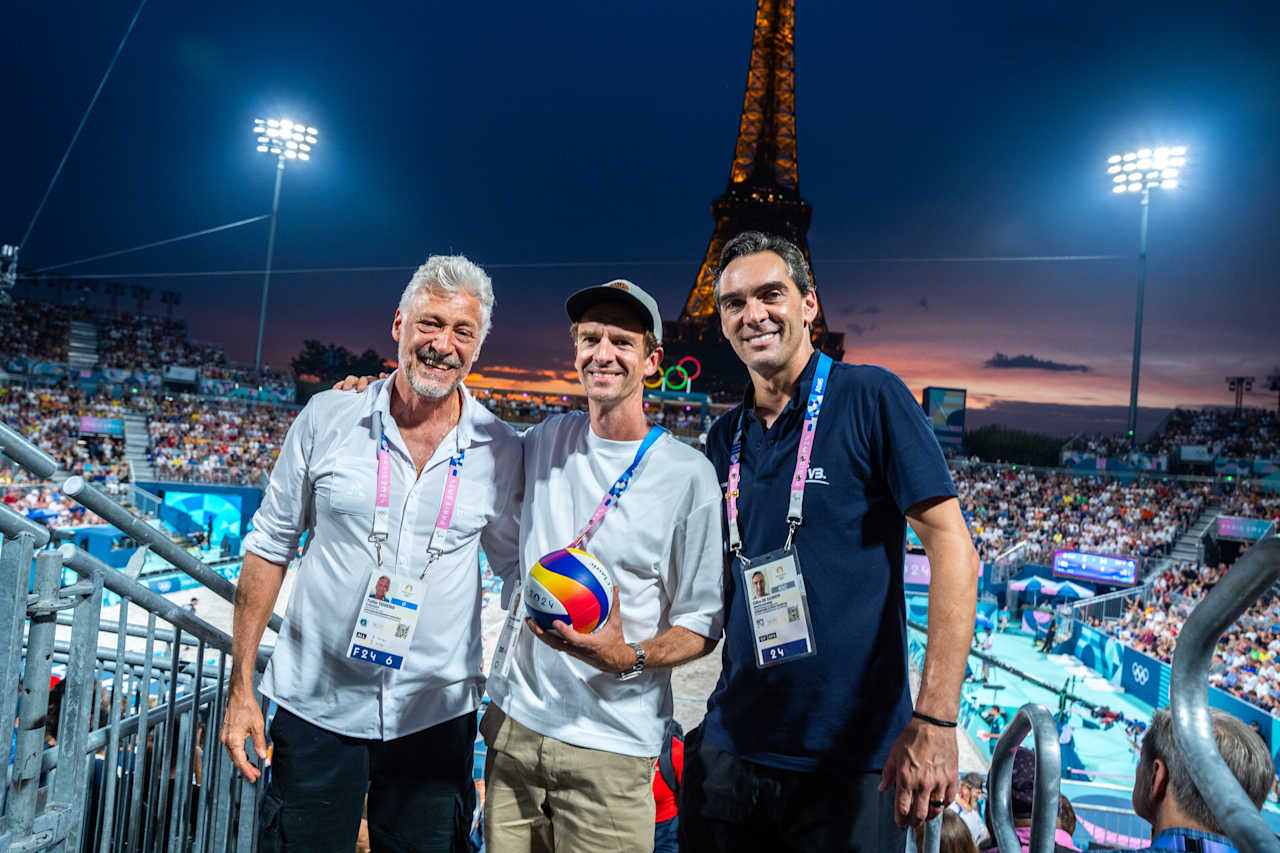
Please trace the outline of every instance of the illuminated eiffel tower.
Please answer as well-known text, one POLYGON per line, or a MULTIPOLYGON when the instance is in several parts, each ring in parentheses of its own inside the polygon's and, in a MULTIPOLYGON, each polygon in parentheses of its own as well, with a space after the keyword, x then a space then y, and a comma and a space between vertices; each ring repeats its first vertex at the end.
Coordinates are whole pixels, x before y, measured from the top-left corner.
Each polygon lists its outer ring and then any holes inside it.
MULTIPOLYGON (((664 346, 669 364, 689 355, 697 358, 704 368, 694 387, 713 394, 739 394, 746 379, 746 371, 721 334, 713 297, 713 278, 723 245, 739 233, 750 229, 781 235, 800 247, 809 260, 807 234, 813 210, 799 193, 795 117, 794 40, 794 0, 758 0, 748 78, 737 140, 726 191, 711 204, 715 227, 698 274, 679 319, 665 322, 664 346)), ((843 333, 828 331, 821 306, 811 330, 814 345, 838 360, 843 356, 843 333)))

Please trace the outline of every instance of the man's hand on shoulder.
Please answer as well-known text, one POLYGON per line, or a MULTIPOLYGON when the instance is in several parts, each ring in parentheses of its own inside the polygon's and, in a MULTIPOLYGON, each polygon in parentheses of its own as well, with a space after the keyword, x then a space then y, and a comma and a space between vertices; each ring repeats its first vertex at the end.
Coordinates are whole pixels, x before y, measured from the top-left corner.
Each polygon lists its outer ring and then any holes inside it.
POLYGON ((332 386, 332 390, 361 392, 365 391, 370 383, 377 380, 386 378, 389 374, 385 372, 381 372, 378 376, 364 376, 358 377, 353 375, 349 375, 344 379, 337 382, 332 386))
POLYGON ((616 585, 613 590, 613 602, 607 622, 599 631, 586 634, 578 632, 570 625, 560 620, 554 622, 555 631, 546 631, 531 619, 526 619, 526 623, 538 639, 557 650, 573 656, 605 672, 616 674, 629 670, 635 664, 636 652, 625 640, 622 632, 618 590, 616 585))
POLYGON ((913 718, 894 743, 883 771, 879 791, 895 788, 894 815, 897 825, 915 827, 937 816, 955 798, 958 778, 958 751, 955 728, 944 728, 913 718))

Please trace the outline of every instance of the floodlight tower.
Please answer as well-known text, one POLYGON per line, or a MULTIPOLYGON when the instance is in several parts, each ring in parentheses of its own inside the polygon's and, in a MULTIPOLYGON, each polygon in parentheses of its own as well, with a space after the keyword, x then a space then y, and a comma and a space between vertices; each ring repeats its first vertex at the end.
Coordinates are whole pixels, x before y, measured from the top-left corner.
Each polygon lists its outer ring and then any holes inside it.
POLYGON ((12 292, 16 284, 18 266, 19 246, 6 244, 0 247, 0 306, 10 304, 12 300, 12 292))
POLYGON ((286 162, 290 160, 306 161, 310 159, 312 148, 317 142, 318 132, 316 128, 284 119, 254 119, 254 129, 258 152, 277 156, 277 166, 270 225, 255 357, 255 372, 261 374, 261 354, 279 204, 282 181, 286 162))
POLYGON ((1252 391, 1253 383, 1256 377, 1250 376, 1229 376, 1225 378, 1228 385, 1228 390, 1234 392, 1235 398, 1234 412, 1237 417, 1241 414, 1243 406, 1243 398, 1245 393, 1252 391))
POLYGON ((1171 190, 1179 185, 1178 177, 1186 162, 1187 146, 1179 145, 1142 149, 1109 157, 1107 171, 1112 177, 1114 194, 1140 194, 1141 211, 1139 249, 1139 269, 1128 426, 1128 435, 1131 445, 1136 441, 1136 423, 1146 271, 1147 239, 1150 191, 1156 188, 1171 190))
MULTIPOLYGON (((1280 392, 1280 369, 1277 369, 1276 373, 1267 377, 1267 389, 1275 392, 1280 392)), ((1280 413, 1280 399, 1278 399, 1277 412, 1280 413)))

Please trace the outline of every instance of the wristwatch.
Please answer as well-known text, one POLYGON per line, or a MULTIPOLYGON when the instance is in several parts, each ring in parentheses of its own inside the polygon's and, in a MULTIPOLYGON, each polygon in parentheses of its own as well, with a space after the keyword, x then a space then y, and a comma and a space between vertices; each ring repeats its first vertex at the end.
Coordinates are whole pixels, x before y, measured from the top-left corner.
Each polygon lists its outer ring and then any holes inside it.
POLYGON ((631 643, 630 646, 635 650, 636 656, 635 662, 631 668, 618 674, 617 680, 628 680, 637 677, 643 672, 645 663, 645 652, 642 646, 637 643, 631 643))

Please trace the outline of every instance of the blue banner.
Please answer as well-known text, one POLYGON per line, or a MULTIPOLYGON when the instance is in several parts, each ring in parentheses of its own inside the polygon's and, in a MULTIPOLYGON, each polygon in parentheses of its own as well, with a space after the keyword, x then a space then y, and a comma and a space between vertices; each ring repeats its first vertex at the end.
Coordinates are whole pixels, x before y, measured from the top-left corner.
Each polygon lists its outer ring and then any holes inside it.
POLYGON ((1077 629, 1074 648, 1074 654, 1082 663, 1108 680, 1114 682, 1120 674, 1123 662, 1123 645, 1113 637, 1077 621, 1077 629))
POLYGON ((1149 656, 1129 647, 1123 647, 1121 685, 1124 690, 1147 704, 1157 708, 1166 706, 1168 702, 1168 691, 1169 677, 1167 665, 1149 656))

